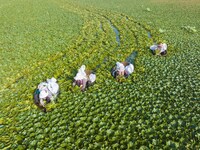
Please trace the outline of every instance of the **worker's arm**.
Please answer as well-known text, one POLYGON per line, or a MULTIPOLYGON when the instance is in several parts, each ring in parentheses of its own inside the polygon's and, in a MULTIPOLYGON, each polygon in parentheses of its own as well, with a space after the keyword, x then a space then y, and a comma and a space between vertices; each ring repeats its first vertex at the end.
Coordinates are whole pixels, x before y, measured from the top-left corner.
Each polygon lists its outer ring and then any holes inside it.
POLYGON ((44 108, 45 106, 44 102, 42 98, 40 98, 40 103, 44 108))
POLYGON ((83 79, 83 83, 80 85, 81 91, 84 91, 86 87, 87 81, 87 79, 83 79))

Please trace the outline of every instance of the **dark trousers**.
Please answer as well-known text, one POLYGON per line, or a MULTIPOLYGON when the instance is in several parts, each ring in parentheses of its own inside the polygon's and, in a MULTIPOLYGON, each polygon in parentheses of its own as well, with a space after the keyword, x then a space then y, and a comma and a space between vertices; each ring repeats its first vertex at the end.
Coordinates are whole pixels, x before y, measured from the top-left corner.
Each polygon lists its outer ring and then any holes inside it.
POLYGON ((167 54, 167 51, 166 50, 160 53, 162 56, 163 56, 167 54))
MULTIPOLYGON (((161 51, 160 55, 163 56, 167 54, 167 51, 166 50, 162 52, 161 51)), ((156 55, 156 54, 155 50, 151 50, 152 54, 155 55, 156 55)))

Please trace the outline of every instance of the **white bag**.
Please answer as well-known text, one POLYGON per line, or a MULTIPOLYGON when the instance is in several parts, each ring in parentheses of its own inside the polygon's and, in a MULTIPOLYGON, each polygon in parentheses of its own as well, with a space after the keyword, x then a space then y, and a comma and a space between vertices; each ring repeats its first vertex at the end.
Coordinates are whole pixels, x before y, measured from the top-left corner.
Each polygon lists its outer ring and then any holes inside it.
POLYGON ((89 80, 93 83, 96 79, 96 75, 94 74, 90 74, 89 76, 89 80))
POLYGON ((133 73, 134 69, 134 68, 133 64, 130 64, 126 66, 125 69, 128 73, 129 74, 133 73))
POLYGON ((47 79, 47 85, 48 89, 53 95, 57 94, 59 90, 59 86, 56 82, 57 80, 56 79, 52 77, 51 79, 47 79))
POLYGON ((82 65, 80 69, 78 69, 78 72, 74 78, 76 80, 88 79, 87 78, 85 71, 85 65, 82 65))

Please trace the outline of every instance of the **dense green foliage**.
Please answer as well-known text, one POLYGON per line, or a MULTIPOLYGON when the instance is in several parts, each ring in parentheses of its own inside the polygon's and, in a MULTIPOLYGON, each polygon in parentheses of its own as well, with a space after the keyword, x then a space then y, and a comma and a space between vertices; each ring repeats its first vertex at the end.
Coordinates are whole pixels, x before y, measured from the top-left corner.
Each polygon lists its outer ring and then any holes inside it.
POLYGON ((1 83, 0 100, 1 113, 0 118, 0 148, 9 149, 115 149, 199 149, 200 131, 199 89, 200 85, 199 60, 200 44, 199 32, 198 13, 199 9, 194 5, 186 7, 187 15, 182 17, 178 16, 185 11, 185 7, 174 3, 155 3, 144 0, 129 2, 131 0, 102 2, 97 1, 81 0, 70 1, 66 0, 35 1, 33 8, 29 0, 14 0, 9 2, 1 0, 2 13, 7 14, 9 10, 13 10, 10 15, 16 19, 3 18, 6 25, 0 28, 3 32, 7 26, 15 27, 12 22, 19 24, 17 28, 2 34, 1 56, 8 58, 4 60, 1 78, 10 75, 11 80, 5 80, 1 83), (32 100, 32 94, 38 83, 50 77, 57 77, 61 92, 56 106, 48 105, 48 113, 46 114, 37 109, 32 100), (116 61, 123 61, 134 51, 138 54, 134 61, 135 71, 128 79, 117 83, 110 74, 110 70, 116 61), (85 92, 81 92, 76 88, 72 88, 72 81, 77 69, 84 63, 88 69, 96 70, 97 82, 85 92), (149 51, 149 46, 155 41, 165 41, 168 45, 168 57, 155 57, 149 51), (18 64, 9 60, 14 56, 21 58, 18 64), (32 18, 33 9, 39 25, 32 18), (188 16, 196 16, 188 23, 188 16), (9 72, 5 69, 7 64, 10 68, 9 72), (23 33, 22 41, 19 32, 23 33), (43 37, 48 43, 42 41, 43 37), (47 15, 48 9, 51 16, 47 15), (15 42, 10 45, 10 41, 15 42), (12 53, 8 52, 12 48, 12 53), (19 72, 19 68, 24 70, 19 72), (11 38, 6 39, 7 35, 11 38), (41 41, 37 39, 42 37, 41 41), (150 34, 152 38, 147 35, 150 34))
POLYGON ((59 51, 61 51, 65 48, 70 45, 71 38, 80 31, 80 26, 82 22, 81 18, 77 15, 68 11, 62 9, 54 4, 47 1, 29 1, 23 0, 3 1, 1 0, 0 7, 1 7, 0 12, 1 16, 0 17, 0 45, 1 43, 0 52, 1 52, 0 59, 1 68, 0 73, 0 77, 2 81, 0 85, 5 84, 9 84, 22 75, 22 73, 35 69, 33 66, 36 64, 46 61, 46 59, 54 54, 59 51))

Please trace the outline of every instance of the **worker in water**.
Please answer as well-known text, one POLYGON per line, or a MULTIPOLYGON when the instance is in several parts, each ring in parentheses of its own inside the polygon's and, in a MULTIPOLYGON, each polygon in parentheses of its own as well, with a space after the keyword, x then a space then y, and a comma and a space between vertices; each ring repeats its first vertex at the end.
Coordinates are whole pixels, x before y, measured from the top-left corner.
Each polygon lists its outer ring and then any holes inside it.
POLYGON ((157 44, 155 44, 151 46, 150 47, 151 50, 153 55, 157 55, 156 54, 160 56, 165 56, 167 53, 167 44, 165 43, 160 42, 157 44), (155 52, 158 51, 157 53, 155 52))
POLYGON ((46 110, 45 106, 47 103, 54 102, 57 97, 59 93, 59 85, 55 82, 58 81, 54 78, 50 78, 52 79, 47 79, 47 81, 45 82, 41 82, 38 86, 35 92, 34 93, 34 101, 37 106, 42 109, 43 109, 44 112, 46 112, 46 110))
POLYGON ((116 78, 118 76, 122 76, 123 78, 123 76, 127 78, 129 75, 133 73, 134 69, 134 68, 133 64, 125 61, 126 62, 117 62, 115 67, 113 67, 111 72, 112 76, 116 78))
POLYGON ((96 79, 96 75, 90 70, 84 70, 86 69, 85 65, 82 65, 78 70, 78 71, 75 77, 74 76, 73 86, 77 85, 78 86, 80 87, 81 91, 85 91, 86 89, 87 88, 94 83, 96 79))

